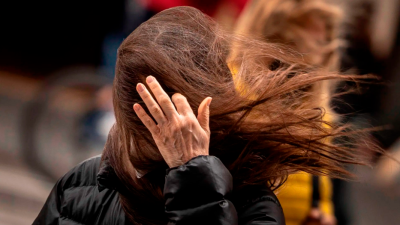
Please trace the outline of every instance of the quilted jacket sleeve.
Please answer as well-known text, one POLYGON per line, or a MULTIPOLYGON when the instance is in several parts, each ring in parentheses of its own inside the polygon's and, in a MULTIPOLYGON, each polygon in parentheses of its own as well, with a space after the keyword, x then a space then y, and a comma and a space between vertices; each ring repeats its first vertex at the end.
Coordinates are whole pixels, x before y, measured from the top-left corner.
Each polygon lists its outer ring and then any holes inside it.
POLYGON ((97 182, 97 174, 99 170, 100 160, 100 156, 96 156, 81 163, 72 169, 61 178, 55 185, 41 211, 33 223, 33 225, 82 225, 93 224, 100 225, 105 224, 109 225, 116 224, 120 225, 126 222, 126 218, 119 200, 117 191, 105 188, 100 191, 97 182))
MULTIPOLYGON (((218 158, 211 156, 200 156, 191 160, 187 163, 181 166, 170 169, 167 174, 164 187, 165 209, 167 215, 169 219, 169 224, 201 224, 230 225, 240 224, 251 225, 280 225, 285 224, 283 217, 283 213, 278 201, 275 196, 268 196, 265 192, 260 192, 259 195, 247 198, 245 203, 238 207, 239 214, 234 205, 229 199, 233 186, 233 182, 231 174, 218 158)), ((266 193, 271 194, 272 192, 266 193)))
POLYGON ((59 223, 61 202, 59 197, 61 190, 61 180, 59 180, 55 185, 38 216, 33 223, 33 225, 58 225, 59 223))

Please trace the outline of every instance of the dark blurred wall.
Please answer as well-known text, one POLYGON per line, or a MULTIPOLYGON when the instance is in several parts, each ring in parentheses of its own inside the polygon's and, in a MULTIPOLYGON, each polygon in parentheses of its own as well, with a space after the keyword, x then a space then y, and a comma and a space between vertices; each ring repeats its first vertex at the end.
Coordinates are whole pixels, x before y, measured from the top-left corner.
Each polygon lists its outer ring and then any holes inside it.
POLYGON ((65 1, 55 0, 57 1, 1 1, 0 6, 0 69, 14 70, 28 72, 34 75, 45 74, 65 66, 76 64, 88 64, 99 65, 101 57, 101 44, 106 34, 121 29, 124 13, 124 0, 100 1, 73 0, 65 1))

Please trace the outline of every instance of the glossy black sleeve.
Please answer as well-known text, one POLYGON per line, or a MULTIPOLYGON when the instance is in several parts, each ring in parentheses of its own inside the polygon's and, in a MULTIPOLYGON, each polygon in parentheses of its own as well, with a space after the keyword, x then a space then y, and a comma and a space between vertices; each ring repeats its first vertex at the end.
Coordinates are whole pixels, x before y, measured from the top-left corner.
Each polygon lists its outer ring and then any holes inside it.
POLYGON ((55 185, 50 194, 39 214, 33 223, 33 225, 58 225, 59 223, 61 203, 60 196, 62 186, 62 182, 60 179, 55 185))
POLYGON ((164 189, 165 207, 166 214, 169 219, 169 224, 175 224, 179 225, 184 224, 210 224, 233 225, 238 224, 237 212, 232 202, 225 197, 232 192, 232 177, 230 173, 218 158, 211 156, 200 156, 193 159, 181 166, 170 169, 167 173, 164 189))
POLYGON ((263 195, 267 192, 254 192, 258 195, 243 193, 241 197, 246 200, 241 202, 239 214, 234 205, 229 199, 232 194, 233 184, 233 180, 230 173, 224 165, 218 158, 211 156, 200 156, 191 160, 183 165, 169 170, 166 177, 164 189, 165 207, 165 211, 169 220, 169 224, 194 224, 232 225, 239 224, 253 225, 260 224, 283 225, 284 223, 282 210, 277 202, 270 200, 271 195, 263 195))

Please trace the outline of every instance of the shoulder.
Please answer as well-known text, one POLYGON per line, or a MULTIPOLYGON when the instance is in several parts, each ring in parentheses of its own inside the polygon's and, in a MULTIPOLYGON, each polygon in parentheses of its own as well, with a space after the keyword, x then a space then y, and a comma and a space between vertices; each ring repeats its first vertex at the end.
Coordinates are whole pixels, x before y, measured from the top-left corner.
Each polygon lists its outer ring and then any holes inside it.
POLYGON ((101 154, 97 156, 93 157, 86 160, 82 162, 76 166, 68 172, 59 180, 59 184, 62 189, 62 190, 66 190, 70 188, 86 186, 97 186, 97 174, 99 170, 101 158, 101 154))
POLYGON ((97 156, 84 161, 77 165, 67 173, 57 182, 49 196, 47 201, 35 222, 40 222, 36 224, 52 224, 57 221, 57 225, 65 223, 72 224, 125 224, 125 215, 122 208, 117 191, 105 188, 100 191, 97 184, 97 176, 100 166, 101 156, 97 156))

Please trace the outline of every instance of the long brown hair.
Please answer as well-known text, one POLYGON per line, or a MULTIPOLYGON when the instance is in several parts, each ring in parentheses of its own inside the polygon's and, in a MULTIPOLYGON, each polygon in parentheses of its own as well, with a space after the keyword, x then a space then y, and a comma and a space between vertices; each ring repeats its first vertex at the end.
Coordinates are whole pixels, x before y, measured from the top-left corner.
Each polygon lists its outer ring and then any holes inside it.
MULTIPOLYGON (((291 47, 300 53, 301 60, 304 60, 308 65, 332 72, 339 71, 339 47, 343 46, 344 42, 340 37, 340 28, 344 18, 344 9, 341 5, 328 0, 250 0, 238 19, 234 32, 237 34, 251 37, 255 37, 270 43, 279 43, 287 45, 291 47)), ((330 101, 337 83, 332 80, 325 80, 315 84, 310 88, 315 94, 316 99, 312 101, 320 101, 320 106, 324 108, 329 117, 331 122, 339 120, 330 106, 330 101)), ((233 46, 230 53, 234 57, 243 50, 233 46)))
POLYGON ((250 0, 241 14, 237 22, 235 29, 235 33, 246 35, 257 36, 269 42, 282 43, 295 47, 300 52, 304 54, 302 56, 308 64, 321 66, 335 70, 337 69, 339 55, 337 51, 342 42, 339 36, 340 24, 343 17, 343 7, 328 0, 270 0, 266 1, 260 0, 250 0))
POLYGON ((160 12, 139 27, 126 38, 119 48, 113 92, 115 113, 117 121, 110 132, 103 156, 103 160, 107 160, 114 169, 123 187, 119 191, 122 205, 130 221, 135 224, 166 224, 162 187, 167 166, 157 148, 149 132, 133 111, 132 104, 142 101, 134 88, 138 82, 144 83, 146 76, 151 75, 158 79, 168 94, 180 93, 187 97, 189 103, 195 112, 203 99, 208 96, 213 97, 210 112, 210 127, 211 131, 210 154, 219 157, 233 175, 235 190, 248 185, 265 184, 272 188, 278 187, 290 172, 303 171, 318 175, 325 174, 335 177, 343 177, 351 174, 344 168, 345 164, 366 164, 363 158, 353 146, 357 143, 351 141, 354 135, 323 120, 325 110, 306 96, 314 94, 307 91, 306 87, 322 80, 334 79, 353 80, 353 76, 343 76, 315 70, 299 59, 298 53, 282 46, 229 34, 223 30, 211 19, 196 9, 188 7, 177 7, 160 12), (235 65, 235 75, 246 87, 246 92, 237 91, 229 65, 235 65), (236 57, 228 57, 232 42, 244 50, 236 57), (346 136, 347 143, 332 143, 326 140, 338 136, 346 136), (280 63, 272 68, 264 63, 265 60, 275 60, 280 63))

